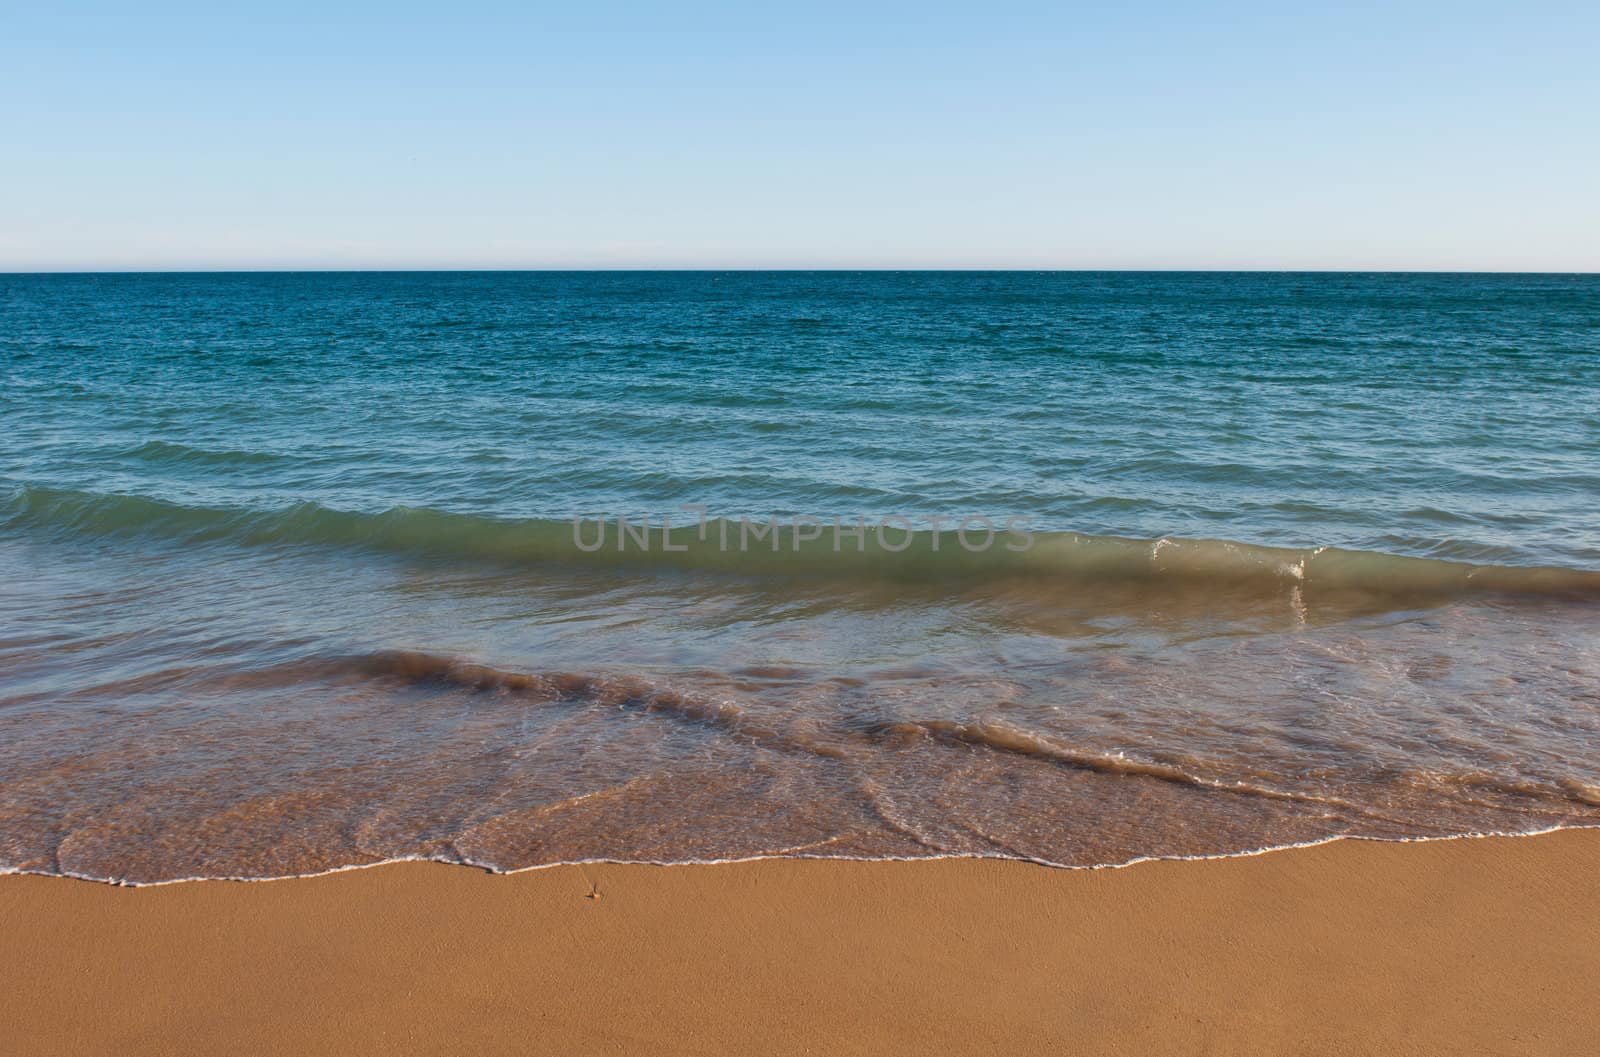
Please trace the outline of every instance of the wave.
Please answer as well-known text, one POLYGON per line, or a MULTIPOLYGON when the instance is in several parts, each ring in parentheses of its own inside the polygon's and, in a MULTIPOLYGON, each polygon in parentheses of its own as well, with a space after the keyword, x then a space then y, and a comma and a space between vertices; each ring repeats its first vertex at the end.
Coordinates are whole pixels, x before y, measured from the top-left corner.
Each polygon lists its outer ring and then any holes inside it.
POLYGON ((761 745, 836 759, 848 759, 847 739, 860 738, 882 745, 904 745, 909 741, 927 740, 1027 758, 1112 777, 1153 780, 1213 792, 1342 808, 1357 815, 1373 815, 1369 810, 1345 799, 1276 788, 1255 782, 1208 777, 1192 767, 1084 748, 1007 724, 933 719, 853 722, 833 732, 835 738, 798 733, 770 724, 734 702, 662 687, 637 677, 594 676, 563 672, 531 673, 507 670, 448 655, 416 651, 388 650, 331 660, 322 669, 323 673, 525 695, 534 702, 582 701, 661 714, 678 721, 715 727, 761 745))
MULTIPOLYGON (((510 670, 452 654, 405 649, 383 649, 367 652, 317 656, 244 670, 228 667, 179 669, 95 687, 96 694, 123 694, 190 680, 225 689, 285 688, 317 682, 384 683, 405 688, 509 695, 530 706, 599 706, 614 714, 648 714, 673 722, 705 728, 777 751, 847 761, 858 757, 863 748, 903 749, 930 742, 1027 759, 1108 777, 1160 782, 1204 792, 1335 809, 1349 816, 1395 823, 1386 812, 1328 791, 1299 790, 1230 774, 1201 758, 1160 752, 1142 757, 1076 744, 1053 735, 1002 722, 940 718, 853 716, 828 726, 786 724, 762 710, 750 708, 716 690, 680 688, 632 673, 510 670)), ((1537 779, 1470 769, 1454 772, 1421 768, 1384 776, 1399 785, 1464 795, 1478 794, 1558 805, 1600 806, 1600 787, 1569 777, 1537 779)))
POLYGON ((262 465, 287 462, 288 457, 269 452, 228 448, 213 448, 160 440, 151 440, 117 452, 121 457, 135 461, 182 466, 215 467, 262 465))
POLYGON ((875 526, 718 519, 664 529, 661 521, 504 519, 425 508, 397 507, 378 512, 345 511, 307 502, 272 510, 184 505, 147 497, 20 485, 0 507, 0 526, 15 532, 63 536, 140 536, 257 546, 330 546, 451 560, 531 565, 547 563, 592 567, 662 569, 839 580, 882 579, 926 583, 958 580, 1020 578, 1043 583, 1121 582, 1183 589, 1216 588, 1438 597, 1518 595, 1600 601, 1600 571, 1565 567, 1480 564, 1333 547, 1287 548, 1216 539, 1138 539, 1071 532, 971 525, 964 538, 952 527, 913 531, 897 523, 875 526))

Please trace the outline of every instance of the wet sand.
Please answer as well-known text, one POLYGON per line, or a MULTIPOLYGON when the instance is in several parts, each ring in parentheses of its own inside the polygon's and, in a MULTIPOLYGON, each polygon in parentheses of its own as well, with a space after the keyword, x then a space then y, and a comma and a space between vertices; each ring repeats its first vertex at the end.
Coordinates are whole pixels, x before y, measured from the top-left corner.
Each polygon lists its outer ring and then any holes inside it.
POLYGON ((706 866, 562 866, 503 877, 439 864, 407 863, 275 883, 195 882, 134 889, 52 877, 0 876, 1 1020, 8 1054, 1034 1054, 1576 1054, 1600 1051, 1600 831, 1569 831, 1533 837, 1394 844, 1352 841, 1225 860, 1145 863, 1117 870, 1069 871, 1004 861, 838 862, 789 860, 706 866))

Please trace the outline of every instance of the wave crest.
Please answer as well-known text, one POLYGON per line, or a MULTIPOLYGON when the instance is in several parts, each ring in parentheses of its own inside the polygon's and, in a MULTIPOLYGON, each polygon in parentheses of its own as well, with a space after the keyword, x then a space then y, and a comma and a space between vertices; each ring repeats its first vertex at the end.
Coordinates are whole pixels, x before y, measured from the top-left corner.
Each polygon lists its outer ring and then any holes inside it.
POLYGON ((1600 571, 1559 567, 1478 564, 1331 547, 1283 548, 1226 540, 1165 538, 1146 540, 1068 532, 1031 532, 1024 550, 1000 531, 984 550, 959 546, 953 532, 918 532, 838 537, 828 527, 816 538, 796 540, 793 533, 757 536, 744 523, 721 520, 674 527, 669 537, 656 524, 648 534, 611 532, 597 548, 595 524, 543 519, 501 519, 423 508, 398 507, 378 512, 344 511, 308 502, 271 510, 182 505, 152 498, 22 485, 0 507, 0 524, 13 531, 52 535, 134 535, 257 546, 279 545, 349 547, 422 557, 528 565, 551 563, 589 567, 662 569, 829 580, 886 579, 917 583, 1014 578, 1051 582, 1125 582, 1183 589, 1354 592, 1383 596, 1448 597, 1501 594, 1600 600, 1600 571))

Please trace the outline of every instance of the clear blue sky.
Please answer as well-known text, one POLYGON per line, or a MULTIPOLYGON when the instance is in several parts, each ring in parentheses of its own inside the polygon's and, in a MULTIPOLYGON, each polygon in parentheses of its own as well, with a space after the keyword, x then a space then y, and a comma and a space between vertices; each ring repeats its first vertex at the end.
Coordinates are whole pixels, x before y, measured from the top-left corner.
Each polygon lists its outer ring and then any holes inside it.
POLYGON ((1342 3, 1307 13, 1290 4, 735 3, 399 4, 56 4, 6 0, 0 14, 0 270, 261 267, 1208 267, 1600 270, 1600 3, 1342 3))

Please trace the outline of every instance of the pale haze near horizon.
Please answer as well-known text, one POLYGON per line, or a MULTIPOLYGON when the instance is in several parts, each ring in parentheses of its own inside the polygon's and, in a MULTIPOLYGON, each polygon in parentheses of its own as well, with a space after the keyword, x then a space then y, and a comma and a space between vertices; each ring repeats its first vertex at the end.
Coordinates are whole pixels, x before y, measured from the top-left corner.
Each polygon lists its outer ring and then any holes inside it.
POLYGON ((1600 270, 1600 8, 1590 5, 1401 4, 1292 12, 1274 5, 982 6, 827 4, 759 11, 739 4, 680 5, 253 6, 235 11, 161 3, 132 15, 97 3, 59 11, 14 7, 0 39, 0 271, 316 268, 898 267, 1600 270))

